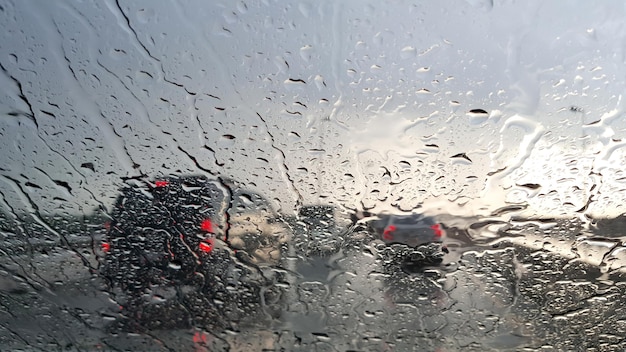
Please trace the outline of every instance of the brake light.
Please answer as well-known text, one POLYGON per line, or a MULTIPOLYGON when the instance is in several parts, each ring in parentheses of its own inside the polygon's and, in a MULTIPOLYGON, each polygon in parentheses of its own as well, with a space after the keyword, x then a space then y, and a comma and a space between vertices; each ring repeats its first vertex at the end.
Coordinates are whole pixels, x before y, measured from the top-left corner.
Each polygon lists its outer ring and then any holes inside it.
POLYGON ((390 225, 386 227, 383 232, 383 238, 390 241, 394 239, 394 237, 392 233, 396 231, 396 229, 397 229, 395 225, 390 225))
POLYGON ((213 243, 212 239, 208 239, 199 243, 199 249, 204 252, 206 253, 210 253, 213 249, 213 243))
POLYGON ((211 220, 210 219, 206 219, 201 222, 200 227, 202 231, 213 233, 213 225, 211 220))
POLYGON ((162 180, 158 180, 156 181, 155 182, 155 186, 158 187, 164 187, 168 185, 169 184, 168 181, 162 180))
POLYGON ((196 344, 201 344, 206 345, 207 343, 207 334, 203 332, 195 332, 193 336, 192 341, 196 344))
POLYGON ((110 249, 110 244, 106 242, 102 242, 101 245, 102 250, 106 253, 108 253, 110 249))
POLYGON ((444 233, 442 228, 440 224, 435 224, 431 226, 431 230, 432 228, 435 234, 435 237, 438 238, 442 237, 444 233))

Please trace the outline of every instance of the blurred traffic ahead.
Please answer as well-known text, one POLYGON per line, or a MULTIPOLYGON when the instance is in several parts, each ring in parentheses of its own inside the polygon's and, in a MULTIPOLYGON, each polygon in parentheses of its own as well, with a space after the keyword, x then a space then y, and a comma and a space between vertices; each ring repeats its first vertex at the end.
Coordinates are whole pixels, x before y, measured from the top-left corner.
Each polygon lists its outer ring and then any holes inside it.
POLYGON ((49 219, 22 223, 23 237, 13 235, 11 244, 2 249, 0 280, 0 301, 9 313, 0 316, 0 338, 11 350, 26 349, 102 349, 103 344, 114 350, 240 350, 281 349, 306 351, 332 344, 336 350, 409 350, 418 345, 425 350, 459 350, 538 349, 549 341, 560 351, 608 345, 622 351, 626 343, 615 335, 623 333, 626 310, 620 297, 625 294, 624 217, 584 222, 579 219, 515 219, 508 208, 489 218, 464 219, 440 214, 433 218, 417 212, 410 214, 372 214, 362 210, 347 210, 320 204, 301 207, 294 215, 277 214, 263 197, 230 181, 196 176, 171 176, 159 179, 126 181, 112 210, 106 214, 107 227, 101 218, 49 219))
POLYGON ((347 210, 321 204, 303 206, 293 215, 276 213, 263 197, 230 181, 199 176, 170 176, 151 180, 128 180, 107 216, 106 228, 96 229, 103 222, 85 219, 89 227, 80 237, 43 218, 39 223, 24 223, 24 232, 44 235, 56 230, 57 242, 35 244, 35 235, 27 238, 31 246, 8 246, 3 249, 0 301, 10 314, 0 315, 0 326, 12 328, 0 333, 0 338, 12 349, 78 346, 90 350, 108 346, 115 350, 245 350, 286 348, 292 350, 409 350, 417 346, 424 350, 462 350, 539 349, 548 343, 559 351, 611 346, 605 350, 624 350, 626 343, 621 337, 626 319, 624 272, 626 260, 623 239, 624 219, 521 219, 512 217, 514 208, 503 209, 489 218, 458 218, 442 214, 432 217, 419 213, 373 214, 365 210, 347 210), (72 329, 60 331, 58 321, 72 329))
MULTIPOLYGON (((363 210, 352 211, 344 222, 339 223, 336 208, 328 205, 302 206, 294 217, 276 213, 262 196, 241 187, 231 180, 211 179, 201 176, 170 176, 156 180, 136 182, 123 188, 110 215, 110 223, 102 245, 105 250, 100 271, 113 298, 121 306, 118 318, 108 327, 113 331, 137 332, 158 329, 201 327, 209 331, 252 331, 280 326, 303 331, 324 330, 324 320, 299 307, 303 298, 301 290, 315 282, 337 285, 342 280, 332 279, 335 265, 368 276, 378 272, 386 278, 372 288, 371 296, 383 295, 370 308, 403 302, 415 304, 426 294, 437 309, 447 309, 445 301, 453 298, 457 305, 492 307, 493 314, 503 313, 524 294, 523 280, 534 275, 529 270, 549 258, 568 277, 616 279, 622 272, 621 245, 606 239, 600 240, 589 231, 603 223, 587 224, 555 220, 534 221, 516 220, 504 221, 501 215, 491 218, 468 220, 463 226, 459 219, 447 218, 448 226, 420 213, 404 214, 373 214, 363 210), (479 304, 471 292, 476 289, 499 293, 498 286, 507 290, 479 304), (475 269, 499 274, 480 283, 467 272, 475 269), (498 260, 506 262, 502 268, 493 267, 498 260), (569 226, 564 232, 560 226, 569 226)), ((344 283, 358 292, 372 284, 361 280, 349 280, 344 283)), ((526 336, 529 332, 522 329, 516 333, 526 336)))
POLYGON ((441 245, 427 253, 418 251, 422 245, 441 242, 445 237, 445 229, 431 218, 416 214, 400 216, 392 215, 379 216, 361 211, 353 217, 355 221, 350 228, 340 229, 336 227, 333 207, 320 205, 303 206, 296 217, 287 217, 276 213, 260 195, 245 190, 228 180, 211 180, 203 176, 170 176, 161 179, 140 182, 136 180, 122 189, 111 213, 102 247, 104 254, 100 272, 106 279, 110 289, 122 307, 123 328, 133 330, 195 326, 201 324, 206 327, 223 329, 250 324, 267 324, 266 318, 275 319, 280 315, 281 305, 285 303, 285 287, 289 286, 287 275, 273 269, 290 266, 286 261, 289 256, 329 256, 341 250, 344 243, 346 231, 354 231, 355 226, 364 226, 371 235, 368 241, 376 241, 386 246, 401 247, 395 260, 407 269, 441 263, 441 245), (295 233, 304 234, 304 238, 295 238, 295 233))

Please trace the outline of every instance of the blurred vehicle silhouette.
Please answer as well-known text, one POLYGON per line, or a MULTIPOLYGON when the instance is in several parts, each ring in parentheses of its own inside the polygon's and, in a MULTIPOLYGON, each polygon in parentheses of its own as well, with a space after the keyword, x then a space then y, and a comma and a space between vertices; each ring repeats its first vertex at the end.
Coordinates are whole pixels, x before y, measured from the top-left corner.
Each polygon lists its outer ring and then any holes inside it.
POLYGON ((412 247, 416 247, 427 243, 442 242, 446 235, 446 233, 441 224, 437 223, 433 218, 417 214, 411 214, 409 215, 379 215, 376 219, 369 222, 370 228, 374 230, 382 241, 387 244, 400 243, 412 247))
POLYGON ((382 257, 384 265, 393 267, 400 266, 403 270, 411 272, 419 271, 428 266, 435 266, 441 263, 447 250, 443 243, 447 236, 445 227, 434 218, 420 213, 390 214, 374 214, 369 212, 357 211, 352 216, 352 220, 357 224, 363 224, 367 232, 373 235, 374 240, 378 240, 378 254, 382 257))
POLYGON ((103 247, 105 253, 100 270, 122 308, 121 313, 125 318, 120 323, 124 329, 133 330, 194 326, 201 325, 210 328, 227 328, 236 329, 248 324, 261 324, 278 315, 281 292, 277 285, 281 275, 269 267, 279 263, 281 247, 289 237, 288 228, 277 220, 269 205, 258 195, 242 190, 224 180, 211 180, 203 176, 171 176, 149 182, 138 182, 123 188, 114 206, 103 247))

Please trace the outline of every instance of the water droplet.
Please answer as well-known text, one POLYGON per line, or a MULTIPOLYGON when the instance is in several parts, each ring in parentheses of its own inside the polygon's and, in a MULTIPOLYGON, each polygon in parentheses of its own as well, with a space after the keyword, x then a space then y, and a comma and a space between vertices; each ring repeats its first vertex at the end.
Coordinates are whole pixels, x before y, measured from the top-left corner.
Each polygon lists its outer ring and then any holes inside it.
POLYGON ((408 47, 404 47, 401 51, 401 58, 405 59, 414 58, 417 54, 417 49, 411 46, 406 46, 408 47))

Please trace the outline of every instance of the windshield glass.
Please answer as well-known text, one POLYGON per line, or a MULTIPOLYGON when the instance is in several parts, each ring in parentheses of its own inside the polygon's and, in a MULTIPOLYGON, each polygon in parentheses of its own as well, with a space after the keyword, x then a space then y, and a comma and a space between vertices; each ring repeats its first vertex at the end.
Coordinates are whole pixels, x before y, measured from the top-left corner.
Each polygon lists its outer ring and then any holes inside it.
POLYGON ((624 350, 626 248, 624 242, 626 203, 624 91, 626 75, 624 52, 626 7, 621 1, 569 2, 468 0, 451 2, 369 1, 33 1, 0 0, 0 343, 6 350, 233 350, 378 350, 624 350))

